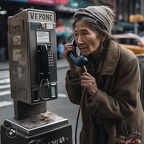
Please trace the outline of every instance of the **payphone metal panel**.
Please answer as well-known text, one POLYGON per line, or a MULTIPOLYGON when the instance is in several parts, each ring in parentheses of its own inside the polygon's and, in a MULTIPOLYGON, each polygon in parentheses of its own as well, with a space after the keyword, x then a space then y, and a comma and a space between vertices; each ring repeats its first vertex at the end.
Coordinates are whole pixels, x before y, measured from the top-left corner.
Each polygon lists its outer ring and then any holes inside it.
POLYGON ((52 11, 48 11, 32 9, 25 9, 25 10, 13 16, 8 17, 8 36, 9 58, 10 75, 11 89, 11 97, 16 100, 24 102, 30 104, 35 104, 58 98, 57 97, 57 64, 56 33, 56 14, 52 11))

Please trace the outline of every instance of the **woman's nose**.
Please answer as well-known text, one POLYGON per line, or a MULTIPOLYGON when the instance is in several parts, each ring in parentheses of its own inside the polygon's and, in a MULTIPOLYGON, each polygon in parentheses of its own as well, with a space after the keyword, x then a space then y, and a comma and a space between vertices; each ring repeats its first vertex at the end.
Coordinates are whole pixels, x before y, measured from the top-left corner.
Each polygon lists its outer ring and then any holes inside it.
POLYGON ((80 38, 82 37, 78 37, 77 42, 78 44, 82 44, 83 42, 84 41, 80 38))

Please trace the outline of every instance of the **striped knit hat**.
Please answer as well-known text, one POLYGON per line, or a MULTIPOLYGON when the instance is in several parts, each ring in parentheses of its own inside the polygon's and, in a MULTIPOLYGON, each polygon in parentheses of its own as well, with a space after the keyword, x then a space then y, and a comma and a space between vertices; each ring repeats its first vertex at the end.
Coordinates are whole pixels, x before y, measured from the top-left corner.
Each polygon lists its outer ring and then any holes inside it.
POLYGON ((113 10, 106 6, 90 6, 86 8, 82 8, 76 11, 73 17, 73 18, 82 17, 89 17, 93 19, 94 19, 99 22, 102 26, 101 30, 106 33, 109 34, 111 34, 111 31, 114 24, 114 18, 115 14, 114 14, 113 10))

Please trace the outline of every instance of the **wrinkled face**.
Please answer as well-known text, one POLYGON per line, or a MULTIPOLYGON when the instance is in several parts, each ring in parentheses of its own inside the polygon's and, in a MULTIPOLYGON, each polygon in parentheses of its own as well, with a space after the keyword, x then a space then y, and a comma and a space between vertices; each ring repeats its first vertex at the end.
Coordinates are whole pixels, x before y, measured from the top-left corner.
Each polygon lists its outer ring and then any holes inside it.
POLYGON ((83 56, 87 56, 95 52, 100 46, 101 40, 102 42, 102 37, 101 37, 97 35, 96 34, 92 28, 91 24, 86 21, 83 20, 79 20, 81 21, 77 21, 75 24, 74 30, 75 40, 75 41, 80 50, 80 52, 83 56))

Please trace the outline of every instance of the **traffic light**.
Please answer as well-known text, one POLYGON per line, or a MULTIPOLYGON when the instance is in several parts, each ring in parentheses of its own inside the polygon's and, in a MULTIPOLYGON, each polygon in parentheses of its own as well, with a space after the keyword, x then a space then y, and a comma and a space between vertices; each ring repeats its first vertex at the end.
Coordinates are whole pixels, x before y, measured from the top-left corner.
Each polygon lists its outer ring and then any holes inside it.
POLYGON ((140 22, 144 21, 144 16, 140 14, 135 14, 137 15, 130 15, 129 18, 129 22, 131 23, 140 22))

